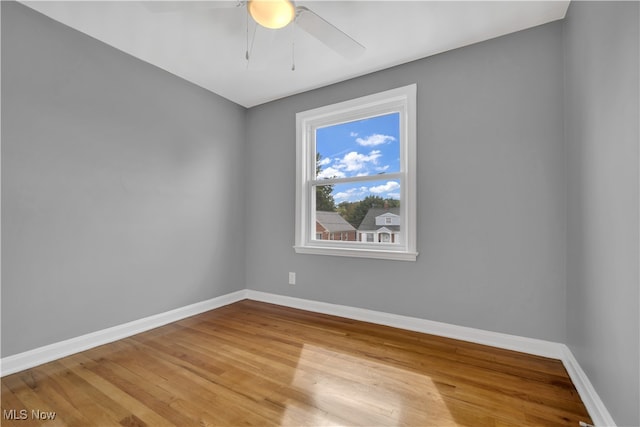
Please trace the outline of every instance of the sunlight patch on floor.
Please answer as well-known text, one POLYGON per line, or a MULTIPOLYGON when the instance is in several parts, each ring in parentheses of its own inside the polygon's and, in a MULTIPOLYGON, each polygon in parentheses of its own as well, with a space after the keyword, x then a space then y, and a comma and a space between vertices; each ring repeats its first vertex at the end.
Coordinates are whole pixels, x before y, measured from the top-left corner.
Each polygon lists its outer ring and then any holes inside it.
POLYGON ((305 344, 302 349, 291 385, 295 390, 303 391, 308 395, 305 404, 292 399, 288 402, 280 425, 321 425, 325 426, 380 425, 395 426, 411 424, 416 425, 423 425, 430 419, 444 420, 449 426, 456 424, 438 390, 437 386, 428 376, 396 367, 382 361, 376 361, 366 357, 362 358, 323 347, 305 344))

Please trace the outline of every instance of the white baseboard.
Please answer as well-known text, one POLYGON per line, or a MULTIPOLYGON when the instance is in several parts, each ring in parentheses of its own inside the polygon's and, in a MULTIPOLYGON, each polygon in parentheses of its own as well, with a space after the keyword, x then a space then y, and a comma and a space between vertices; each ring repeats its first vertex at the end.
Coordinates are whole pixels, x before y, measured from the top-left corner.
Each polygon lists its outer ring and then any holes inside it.
POLYGON ((610 427, 616 427, 615 422, 589 380, 585 372, 584 372, 568 346, 561 344, 563 353, 562 361, 569 375, 592 419, 595 426, 610 427))
POLYGON ((198 314, 242 300, 246 298, 246 289, 214 298, 169 311, 77 337, 41 347, 14 355, 2 358, 0 362, 0 376, 4 376, 43 364, 63 357, 134 335, 146 331, 198 314))
POLYGON ((332 315, 419 332, 457 339, 475 343, 557 359, 562 359, 562 344, 547 341, 488 331, 423 319, 352 307, 308 300, 266 293, 247 289, 247 298, 309 311, 332 315))
POLYGON ((327 314, 425 333, 516 351, 561 360, 596 427, 615 427, 615 423, 584 372, 570 350, 565 344, 511 335, 416 318, 339 305, 272 294, 247 289, 247 298, 251 299, 319 313, 327 314))
POLYGON ((285 296, 246 289, 113 327, 6 357, 0 360, 0 376, 4 376, 43 364, 69 355, 124 338, 245 299, 260 301, 315 312, 446 337, 561 360, 596 426, 611 426, 615 427, 615 423, 587 377, 568 347, 564 344, 477 329, 417 318, 352 307, 285 296))

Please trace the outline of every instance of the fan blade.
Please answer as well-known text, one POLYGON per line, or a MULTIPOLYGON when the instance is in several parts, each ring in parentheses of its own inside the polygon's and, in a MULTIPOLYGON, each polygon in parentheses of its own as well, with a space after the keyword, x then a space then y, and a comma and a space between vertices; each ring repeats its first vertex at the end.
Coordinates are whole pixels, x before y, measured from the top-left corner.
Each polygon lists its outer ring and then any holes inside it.
POLYGON ((222 1, 218 0, 216 1, 143 1, 144 6, 152 12, 157 13, 179 12, 193 10, 212 9, 235 8, 245 5, 242 1, 238 0, 228 1, 226 0, 222 1))
POLYGON ((327 46, 348 59, 356 57, 360 55, 365 51, 365 47, 345 33, 309 9, 303 6, 296 6, 297 12, 295 22, 300 28, 316 38, 327 46))

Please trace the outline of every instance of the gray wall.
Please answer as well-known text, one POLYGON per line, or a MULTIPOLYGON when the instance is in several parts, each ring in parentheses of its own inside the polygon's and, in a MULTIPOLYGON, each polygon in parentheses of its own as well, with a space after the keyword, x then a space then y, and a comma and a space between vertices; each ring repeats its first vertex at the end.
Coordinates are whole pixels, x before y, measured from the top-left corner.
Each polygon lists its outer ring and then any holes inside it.
POLYGON ((2 357, 246 288, 419 317, 501 332, 568 343, 619 425, 638 425, 639 376, 638 227, 638 3, 572 3, 567 19, 257 107, 246 112, 243 108, 58 24, 18 4, 2 2, 2 357), (413 263, 294 254, 295 112, 412 83, 418 83, 418 238, 419 260, 413 263), (298 286, 287 286, 287 271, 296 271, 298 286))
POLYGON ((243 188, 244 109, 209 92, 66 27, 14 2, 2 2, 2 356, 6 356, 245 288, 243 221, 244 201, 243 188))
POLYGON ((412 316, 512 334, 563 342, 565 338, 565 231, 566 227, 563 124, 562 23, 553 23, 249 109, 248 115, 247 186, 247 247, 246 278, 249 289, 412 316), (295 141, 295 113, 316 107, 412 83, 418 84, 418 262, 400 262, 294 254, 295 141), (287 271, 297 272, 297 286, 287 285, 287 271))
POLYGON ((639 2, 614 3, 572 2, 565 23, 566 77, 565 81, 566 103, 565 111, 568 159, 568 197, 567 338, 569 346, 618 425, 640 425, 639 403, 640 399, 639 344, 640 329, 638 283, 639 153, 638 149, 639 133, 639 2))

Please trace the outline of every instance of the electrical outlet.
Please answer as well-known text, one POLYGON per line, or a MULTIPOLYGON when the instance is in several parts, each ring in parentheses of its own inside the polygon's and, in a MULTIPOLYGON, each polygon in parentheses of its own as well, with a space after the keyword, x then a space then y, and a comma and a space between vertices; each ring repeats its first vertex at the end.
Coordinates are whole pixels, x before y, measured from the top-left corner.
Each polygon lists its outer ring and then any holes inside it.
POLYGON ((289 272, 289 284, 291 285, 295 285, 296 283, 296 273, 294 272, 289 272))

